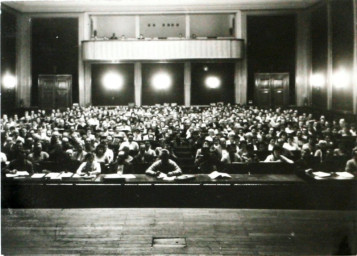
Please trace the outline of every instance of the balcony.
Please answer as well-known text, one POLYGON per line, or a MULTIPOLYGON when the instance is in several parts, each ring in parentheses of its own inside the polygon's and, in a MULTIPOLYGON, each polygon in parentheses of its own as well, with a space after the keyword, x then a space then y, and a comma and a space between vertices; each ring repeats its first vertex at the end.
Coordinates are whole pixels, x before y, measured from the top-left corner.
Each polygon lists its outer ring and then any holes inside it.
POLYGON ((98 40, 82 41, 83 55, 83 60, 96 62, 99 61, 127 61, 150 60, 170 60, 211 59, 234 60, 243 58, 244 54, 244 41, 240 39, 223 39, 218 38, 216 39, 146 39, 140 40, 136 39, 114 40, 98 40))

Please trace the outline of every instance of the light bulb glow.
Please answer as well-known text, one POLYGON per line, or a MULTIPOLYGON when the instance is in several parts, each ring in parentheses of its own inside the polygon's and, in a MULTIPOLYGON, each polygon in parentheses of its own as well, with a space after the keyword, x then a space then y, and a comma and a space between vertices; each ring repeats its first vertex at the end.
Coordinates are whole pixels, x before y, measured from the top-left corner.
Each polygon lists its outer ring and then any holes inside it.
POLYGON ((205 84, 208 88, 215 89, 219 87, 220 87, 221 83, 220 79, 219 78, 214 76, 210 76, 205 79, 205 84))
POLYGON ((171 79, 169 75, 165 73, 157 73, 159 74, 155 74, 152 79, 152 84, 155 89, 160 90, 166 90, 170 87, 172 83, 171 79))
POLYGON ((323 87, 321 86, 325 85, 326 80, 324 75, 322 74, 316 73, 318 74, 313 74, 310 79, 310 82, 312 86, 317 87, 323 87))
POLYGON ((102 82, 104 87, 109 90, 119 90, 122 88, 123 84, 124 83, 123 78, 120 74, 113 72, 109 72, 103 76, 102 82))
POLYGON ((343 88, 347 87, 350 83, 351 82, 351 78, 349 72, 348 73, 345 69, 341 69, 337 71, 333 74, 333 80, 332 78, 333 85, 337 88, 343 88))
POLYGON ((16 77, 10 74, 11 73, 6 73, 3 77, 2 81, 4 88, 11 89, 15 87, 17 83, 17 81, 16 77))

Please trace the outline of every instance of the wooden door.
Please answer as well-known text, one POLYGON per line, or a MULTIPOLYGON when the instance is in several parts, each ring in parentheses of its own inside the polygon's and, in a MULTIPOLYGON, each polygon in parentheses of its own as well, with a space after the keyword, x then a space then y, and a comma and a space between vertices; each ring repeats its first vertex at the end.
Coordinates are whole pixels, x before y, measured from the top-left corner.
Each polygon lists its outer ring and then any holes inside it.
POLYGON ((270 84, 271 84, 272 100, 272 106, 275 107, 283 107, 288 105, 289 103, 289 74, 287 73, 275 73, 271 75, 270 84))
POLYGON ((42 108, 47 109, 51 109, 55 107, 54 100, 54 91, 56 80, 54 76, 52 75, 39 75, 38 81, 39 91, 39 107, 42 108))
POLYGON ((283 107, 289 105, 289 73, 255 73, 255 102, 258 106, 263 107, 283 107))
POLYGON ((39 75, 38 81, 39 89, 39 107, 44 109, 63 108, 69 107, 72 103, 71 101, 72 95, 71 91, 72 83, 72 75, 39 75))
POLYGON ((71 92, 72 76, 70 75, 57 75, 56 78, 55 97, 55 107, 58 108, 63 108, 70 107, 71 105, 71 92))
POLYGON ((270 74, 258 73, 260 74, 255 74, 255 101, 258 106, 263 107, 270 107, 271 105, 271 95, 270 74))

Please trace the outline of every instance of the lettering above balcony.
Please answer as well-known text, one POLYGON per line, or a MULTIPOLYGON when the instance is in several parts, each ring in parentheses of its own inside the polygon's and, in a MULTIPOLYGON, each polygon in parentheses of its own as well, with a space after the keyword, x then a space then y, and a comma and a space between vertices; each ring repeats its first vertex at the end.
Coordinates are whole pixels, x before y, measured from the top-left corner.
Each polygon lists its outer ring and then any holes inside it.
POLYGON ((175 60, 198 59, 239 59, 243 58, 244 45, 244 41, 239 39, 201 39, 157 40, 127 40, 103 40, 83 41, 82 44, 84 61, 119 61, 142 60, 175 60))

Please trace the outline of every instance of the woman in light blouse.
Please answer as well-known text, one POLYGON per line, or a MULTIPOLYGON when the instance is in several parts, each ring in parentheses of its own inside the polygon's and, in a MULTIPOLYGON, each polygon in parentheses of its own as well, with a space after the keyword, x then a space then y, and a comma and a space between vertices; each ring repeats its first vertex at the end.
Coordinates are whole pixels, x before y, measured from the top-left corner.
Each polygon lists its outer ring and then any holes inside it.
POLYGON ((100 164, 96 161, 94 161, 94 156, 92 153, 88 153, 85 157, 85 160, 80 166, 77 170, 76 173, 80 175, 83 174, 92 175, 96 175, 101 173, 101 168, 100 164))

